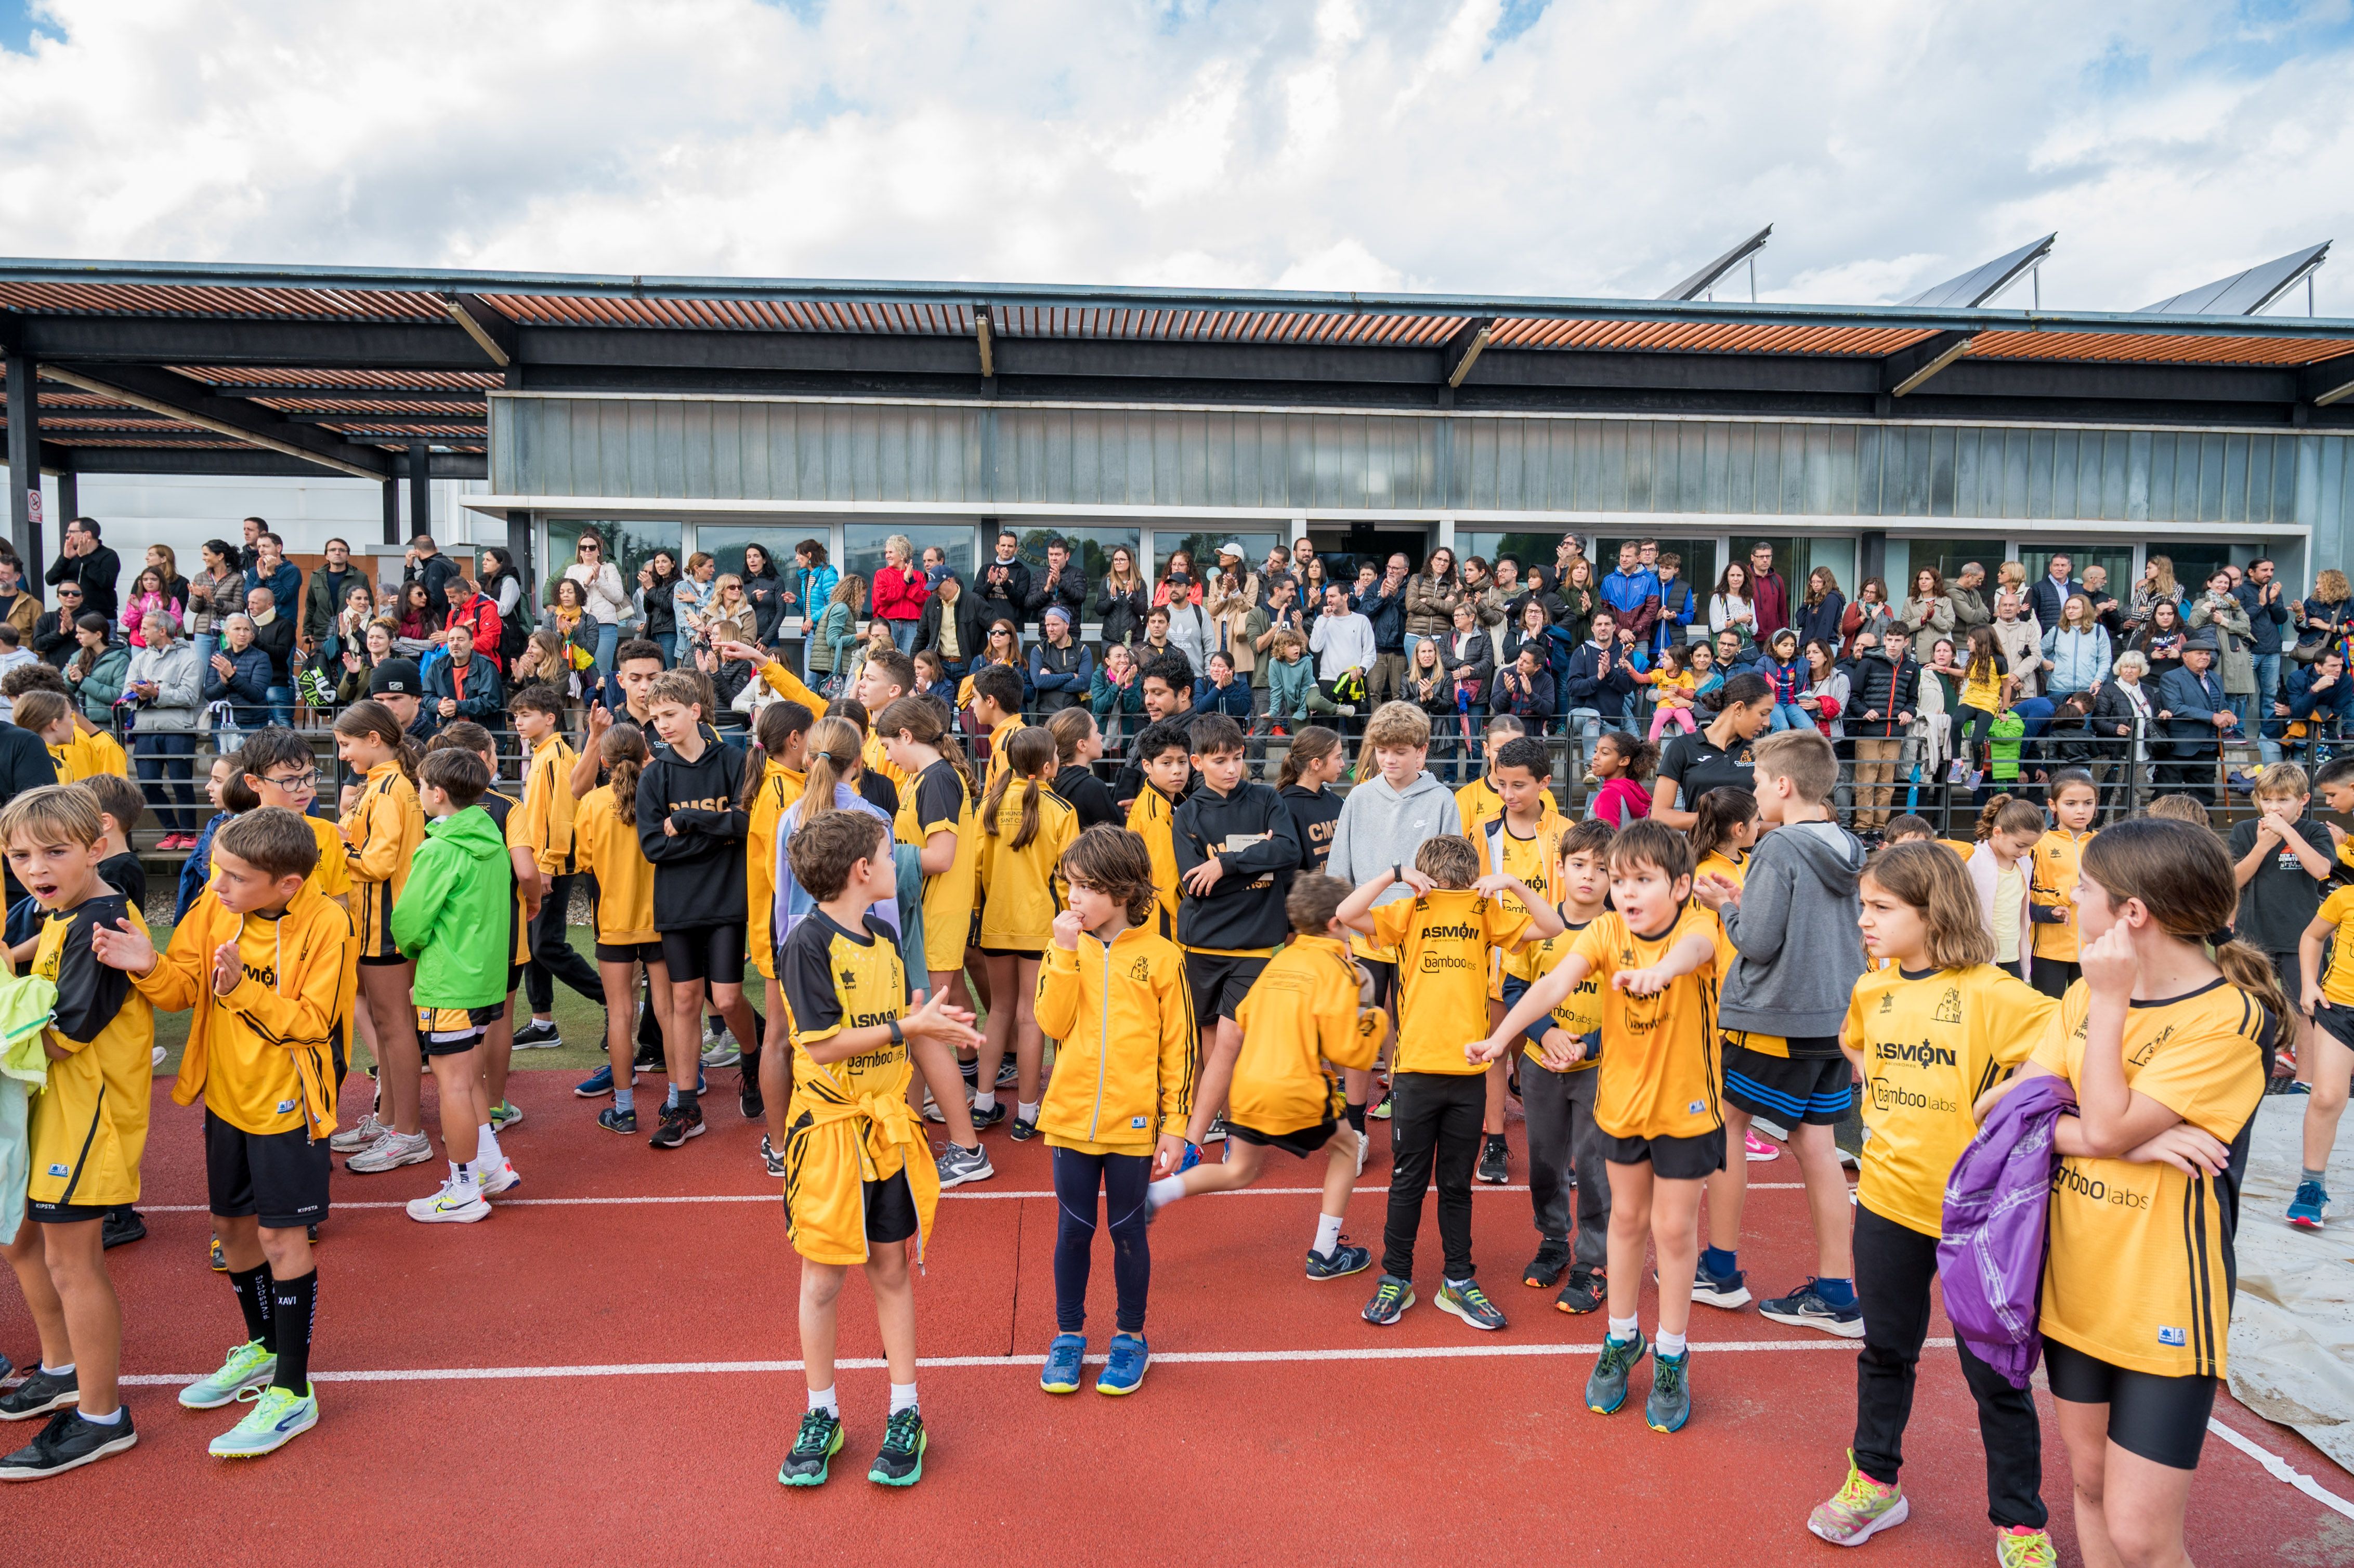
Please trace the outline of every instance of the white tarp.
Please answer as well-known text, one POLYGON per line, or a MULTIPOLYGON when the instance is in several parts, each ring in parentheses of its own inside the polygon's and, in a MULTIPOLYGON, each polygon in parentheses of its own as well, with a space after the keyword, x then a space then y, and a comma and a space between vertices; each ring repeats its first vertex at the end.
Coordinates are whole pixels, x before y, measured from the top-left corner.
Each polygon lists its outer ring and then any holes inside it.
POLYGON ((2245 1405, 2269 1419, 2293 1427, 2348 1471, 2354 1472, 2354 1126, 2343 1127, 2328 1171, 2335 1210, 2326 1229, 2317 1234, 2291 1227, 2281 1217, 2299 1179, 2305 1097, 2269 1097, 2262 1103, 2251 1148, 2236 1237, 2238 1288, 2230 1344, 2230 1389, 2245 1405))

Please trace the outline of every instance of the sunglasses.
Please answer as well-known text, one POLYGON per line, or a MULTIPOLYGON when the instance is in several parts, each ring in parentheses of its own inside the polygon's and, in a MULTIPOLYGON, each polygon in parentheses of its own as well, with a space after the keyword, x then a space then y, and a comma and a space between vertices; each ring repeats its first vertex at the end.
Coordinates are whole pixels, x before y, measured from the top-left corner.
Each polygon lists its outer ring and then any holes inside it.
POLYGON ((583 545, 578 546, 578 554, 586 555, 600 554, 599 546, 593 545, 583 545))

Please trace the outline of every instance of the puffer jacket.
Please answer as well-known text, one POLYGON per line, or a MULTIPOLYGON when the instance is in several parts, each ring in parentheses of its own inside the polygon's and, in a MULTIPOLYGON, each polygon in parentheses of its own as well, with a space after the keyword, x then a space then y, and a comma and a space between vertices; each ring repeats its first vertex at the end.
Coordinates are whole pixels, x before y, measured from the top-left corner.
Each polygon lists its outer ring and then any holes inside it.
POLYGON ((1435 636, 1450 630, 1453 609, 1464 597, 1459 582, 1454 578, 1439 579, 1419 572, 1405 579, 1404 600, 1405 634, 1419 637, 1435 636))
POLYGON ((1041 969, 1035 1011, 1039 1027, 1059 1042, 1055 1069, 1039 1109, 1037 1128, 1050 1136, 1093 1143, 1150 1147, 1163 1136, 1182 1137, 1193 1108, 1194 1049, 1184 956, 1176 945, 1148 928, 1130 927, 1108 944, 1083 931, 1074 950, 1050 942, 1041 969), (1150 1053, 1136 1047, 1140 1036, 1153 1041, 1150 1053))
POLYGON ((2057 695, 2094 688, 2107 678, 2112 663, 2111 643, 2107 632, 2097 626, 2085 632, 2055 627, 2044 633, 2041 645, 2043 655, 2054 667, 2045 673, 2046 694, 2057 695))
POLYGON ((1944 1303, 1956 1337, 2017 1389, 2026 1389, 2041 1355, 2040 1303, 2052 1180, 2059 1159, 2053 1136, 2058 1118, 2076 1106, 2072 1088, 2062 1077, 2039 1075, 2027 1080, 1999 1101, 1956 1164, 1947 1181, 1937 1262, 1944 1303))
POLYGON ((2190 607, 2186 620, 2191 630, 2212 626, 2219 644, 2219 659, 2214 668, 2227 694, 2237 695, 2254 694, 2256 687, 2252 644, 2252 627, 2246 609, 2235 599, 2217 602, 2203 595, 2190 607))

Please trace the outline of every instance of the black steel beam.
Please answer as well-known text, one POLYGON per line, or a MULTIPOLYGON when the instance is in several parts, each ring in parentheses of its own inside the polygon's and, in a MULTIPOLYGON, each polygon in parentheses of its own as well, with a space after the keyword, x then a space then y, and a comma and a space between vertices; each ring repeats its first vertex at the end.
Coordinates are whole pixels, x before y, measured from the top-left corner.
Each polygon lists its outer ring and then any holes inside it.
POLYGON ((154 366, 124 365, 51 365, 47 374, 102 395, 116 395, 155 412, 182 415, 194 423, 254 439, 258 444, 287 450, 287 455, 318 459, 327 467, 357 470, 356 476, 376 477, 389 470, 382 454, 351 443, 332 433, 286 420, 282 416, 245 400, 214 396, 200 384, 154 366))
POLYGON ((10 540, 27 576, 37 585, 45 569, 42 519, 38 516, 41 478, 42 443, 38 424, 37 371, 32 358, 13 352, 5 356, 5 369, 7 396, 6 420, 9 453, 23 460, 9 462, 10 540))
POLYGON ((2354 401, 2354 354, 2334 358, 2304 367, 2299 377, 2299 395, 2303 400, 2323 408, 2354 401))
POLYGON ((1937 333, 1882 360, 1882 391, 1893 397, 1907 396, 1948 367, 1966 352, 1974 334, 1963 332, 1937 333))
POLYGON ((178 365, 235 365, 338 366, 376 369, 482 370, 485 356, 472 338, 454 323, 286 322, 218 318, 30 316, 23 318, 22 335, 27 352, 42 360, 178 365))

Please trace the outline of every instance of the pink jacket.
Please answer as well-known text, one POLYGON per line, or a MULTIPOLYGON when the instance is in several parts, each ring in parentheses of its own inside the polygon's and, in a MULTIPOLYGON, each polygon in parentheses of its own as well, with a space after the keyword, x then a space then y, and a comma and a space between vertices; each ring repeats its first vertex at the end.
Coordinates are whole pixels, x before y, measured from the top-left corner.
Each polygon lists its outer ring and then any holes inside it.
MULTIPOLYGON (((1989 935, 1994 929, 1993 907, 1999 872, 1992 848, 1981 841, 1967 859, 1967 865, 1977 892, 1982 917, 1989 935)), ((2024 859, 2020 863, 2020 875, 2018 951, 2009 953, 1996 951, 1993 960, 1999 964, 2029 962, 2032 952, 2032 929, 2029 890, 2033 879, 2033 865, 2024 859)))
POLYGON ((175 600, 169 600, 161 591, 132 596, 124 607, 122 616, 122 625, 131 647, 143 648, 146 646, 141 629, 145 615, 151 610, 161 610, 175 621, 181 620, 183 606, 175 600))

